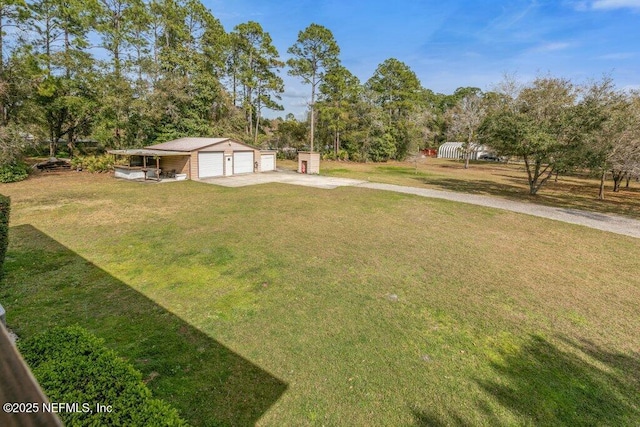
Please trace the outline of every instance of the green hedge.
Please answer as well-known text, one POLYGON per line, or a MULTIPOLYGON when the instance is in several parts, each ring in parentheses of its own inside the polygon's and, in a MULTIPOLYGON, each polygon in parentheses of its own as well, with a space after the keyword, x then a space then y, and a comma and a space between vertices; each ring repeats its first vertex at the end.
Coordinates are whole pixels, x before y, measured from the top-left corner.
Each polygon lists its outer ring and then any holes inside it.
POLYGON ((3 268, 4 261, 8 244, 9 221, 10 209, 10 198, 6 196, 0 194, 0 277, 2 276, 3 268))
POLYGON ((152 398, 151 392, 142 381, 142 375, 129 364, 117 356, 115 352, 105 347, 104 342, 87 331, 77 326, 62 328, 55 328, 35 337, 19 341, 19 349, 50 401, 58 403, 79 404, 79 412, 58 412, 58 415, 66 426, 96 426, 100 425, 119 426, 183 426, 187 424, 179 416, 177 411, 162 400, 152 398), (96 413, 96 404, 110 405, 113 411, 96 413), (82 404, 87 404, 91 411, 83 412, 82 404))

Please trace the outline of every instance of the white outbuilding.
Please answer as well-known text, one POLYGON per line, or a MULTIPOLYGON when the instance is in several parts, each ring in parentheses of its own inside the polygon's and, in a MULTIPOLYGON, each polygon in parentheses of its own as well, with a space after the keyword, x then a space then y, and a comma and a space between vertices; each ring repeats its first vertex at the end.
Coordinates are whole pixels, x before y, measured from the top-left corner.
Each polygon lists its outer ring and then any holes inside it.
MULTIPOLYGON (((455 159, 463 159, 464 155, 463 142, 444 142, 438 149, 438 158, 455 159)), ((486 154, 490 154, 486 146, 477 144, 475 143, 471 143, 471 147, 470 160, 477 160, 481 155, 486 154)))

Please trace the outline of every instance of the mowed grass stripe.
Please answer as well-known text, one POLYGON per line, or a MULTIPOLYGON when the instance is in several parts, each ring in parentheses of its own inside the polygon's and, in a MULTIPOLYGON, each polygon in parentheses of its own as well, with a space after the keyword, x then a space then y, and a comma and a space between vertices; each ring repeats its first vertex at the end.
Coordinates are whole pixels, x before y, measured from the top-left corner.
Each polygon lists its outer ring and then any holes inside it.
MULTIPOLYGON (((463 204, 356 188, 324 190, 278 184, 232 189, 189 182, 161 185, 140 185, 118 182, 104 176, 61 175, 48 177, 51 185, 46 189, 29 181, 7 188, 14 199, 12 225, 29 224, 158 304, 162 308, 288 385, 286 391, 256 420, 263 425, 371 425, 446 424, 460 420, 473 424, 638 424, 637 374, 639 341, 640 249, 634 239, 552 221, 463 204)), ((77 299, 69 286, 38 293, 47 281, 73 283, 77 286, 110 286, 86 274, 81 263, 71 261, 54 248, 38 256, 44 261, 33 276, 25 262, 33 248, 23 242, 13 241, 2 298, 14 313, 13 324, 26 336, 51 323, 84 322, 121 354, 136 354, 133 361, 143 373, 160 372, 148 385, 187 415, 196 410, 194 394, 206 397, 216 363, 232 371, 223 361, 201 361, 205 374, 194 375, 166 364, 175 348, 198 353, 187 341, 179 346, 140 344, 136 322, 86 309, 91 291, 77 299)), ((216 410, 193 416, 196 423, 225 424, 243 413, 239 402, 226 417, 216 410)), ((145 307, 134 307, 128 292, 113 292, 110 297, 134 312, 136 321, 145 316, 145 307)))

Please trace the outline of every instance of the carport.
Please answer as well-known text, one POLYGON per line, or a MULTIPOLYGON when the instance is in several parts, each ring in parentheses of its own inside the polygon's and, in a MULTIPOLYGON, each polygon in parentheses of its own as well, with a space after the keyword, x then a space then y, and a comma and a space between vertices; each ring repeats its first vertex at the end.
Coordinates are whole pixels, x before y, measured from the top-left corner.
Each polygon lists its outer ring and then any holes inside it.
POLYGON ((190 161, 189 154, 185 152, 148 149, 124 149, 120 150, 108 150, 108 153, 118 156, 127 157, 127 165, 118 164, 114 166, 115 173, 115 177, 119 178, 136 180, 141 179, 145 180, 152 179, 159 180, 164 177, 169 178, 186 179, 188 175, 184 173, 189 169, 188 165, 190 161))

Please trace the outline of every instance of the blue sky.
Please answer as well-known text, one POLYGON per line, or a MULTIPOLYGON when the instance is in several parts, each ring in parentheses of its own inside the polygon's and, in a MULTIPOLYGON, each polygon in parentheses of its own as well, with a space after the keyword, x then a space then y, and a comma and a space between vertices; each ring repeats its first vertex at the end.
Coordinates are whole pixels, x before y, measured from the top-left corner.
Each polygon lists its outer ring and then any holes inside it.
MULTIPOLYGON (((295 41, 299 32, 312 23, 321 24, 331 30, 341 50, 341 62, 363 82, 370 78, 378 65, 388 58, 395 58, 405 63, 417 74, 423 86, 437 92, 450 94, 459 86, 476 86, 488 91, 500 81, 505 73, 515 75, 519 80, 528 81, 540 74, 550 74, 580 83, 607 74, 613 78, 619 88, 640 88, 640 0, 531 1, 519 0, 496 1, 344 0, 282 0, 277 2, 261 0, 202 0, 229 32, 241 22, 256 21, 270 34, 283 60, 288 58, 286 51, 295 41)), ((310 89, 282 71, 287 89, 282 99, 286 112, 268 113, 268 118, 293 112, 301 119, 310 95, 310 89)))

